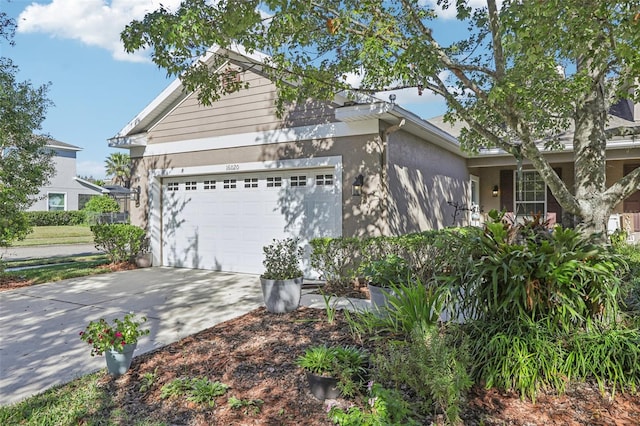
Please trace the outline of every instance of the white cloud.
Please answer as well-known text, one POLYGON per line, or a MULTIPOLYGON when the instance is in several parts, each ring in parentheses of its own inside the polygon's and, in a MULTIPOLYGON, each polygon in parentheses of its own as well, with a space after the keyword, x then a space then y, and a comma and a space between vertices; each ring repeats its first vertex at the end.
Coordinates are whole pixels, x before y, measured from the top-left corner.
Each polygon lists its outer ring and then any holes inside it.
MULTIPOLYGON (((447 9, 443 9, 437 4, 437 0, 420 0, 419 4, 423 6, 426 5, 432 7, 436 12, 439 17, 446 19, 455 19, 457 11, 456 6, 456 0, 450 0, 450 4, 447 9)), ((468 0, 467 5, 475 9, 479 8, 486 7, 487 3, 486 0, 468 0)), ((497 7, 500 8, 503 0, 496 0, 497 7)))
POLYGON ((105 163, 103 162, 88 160, 82 161, 77 161, 76 168, 77 166, 77 175, 79 176, 92 177, 96 179, 105 179, 106 175, 105 167, 105 163))
POLYGON ((17 20, 19 32, 28 33, 44 33, 54 37, 77 40, 87 45, 99 47, 108 50, 116 60, 139 61, 147 60, 142 54, 130 55, 126 54, 120 40, 120 33, 128 23, 134 19, 141 19, 147 13, 157 9, 161 4, 172 11, 179 6, 181 0, 54 0, 47 4, 33 3, 26 7, 17 20))

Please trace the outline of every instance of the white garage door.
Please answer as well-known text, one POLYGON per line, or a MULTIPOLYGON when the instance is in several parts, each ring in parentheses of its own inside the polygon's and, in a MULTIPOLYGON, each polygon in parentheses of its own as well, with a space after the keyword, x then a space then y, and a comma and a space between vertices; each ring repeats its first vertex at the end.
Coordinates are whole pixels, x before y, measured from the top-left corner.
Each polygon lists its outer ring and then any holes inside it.
MULTIPOLYGON (((325 236, 341 236, 341 195, 334 174, 334 168, 326 169, 310 169, 290 171, 223 174, 201 176, 164 178, 162 182, 162 253, 163 265, 169 266, 262 274, 263 247, 275 238, 299 237, 305 247, 311 238, 325 236)), ((307 260, 305 260, 305 274, 312 276, 307 260)))

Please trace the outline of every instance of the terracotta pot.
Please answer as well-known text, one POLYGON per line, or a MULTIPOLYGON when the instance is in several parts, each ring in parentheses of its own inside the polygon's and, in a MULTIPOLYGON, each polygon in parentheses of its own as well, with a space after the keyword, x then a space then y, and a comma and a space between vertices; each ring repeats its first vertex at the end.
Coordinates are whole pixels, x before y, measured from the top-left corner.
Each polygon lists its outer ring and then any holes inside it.
POLYGON ((151 253, 144 253, 146 254, 141 254, 137 256, 136 255, 135 262, 137 267, 142 268, 146 268, 151 266, 152 264, 152 258, 151 253))

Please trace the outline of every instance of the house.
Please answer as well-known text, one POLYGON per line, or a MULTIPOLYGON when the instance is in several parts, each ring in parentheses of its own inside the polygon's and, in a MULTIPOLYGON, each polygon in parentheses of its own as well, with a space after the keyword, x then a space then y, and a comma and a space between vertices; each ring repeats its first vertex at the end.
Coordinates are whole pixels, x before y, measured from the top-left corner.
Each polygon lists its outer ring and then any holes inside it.
MULTIPOLYGON (((515 162, 504 154, 490 152, 474 158, 461 151, 455 132, 425 120, 393 103, 367 98, 356 100, 338 94, 331 103, 309 102, 289 108, 281 119, 275 113, 275 85, 261 73, 261 55, 237 50, 217 50, 229 58, 220 71, 235 67, 249 87, 223 97, 209 106, 200 105, 195 93, 186 93, 177 79, 108 142, 110 146, 129 150, 133 165, 132 188, 141 188, 136 205, 131 207, 131 223, 145 227, 149 232, 154 265, 255 273, 262 273, 262 247, 275 238, 298 237, 305 246, 313 237, 394 235, 479 222, 471 206, 483 206, 485 211, 508 204, 508 194, 513 195, 515 162)), ((568 158, 560 153, 554 160, 563 171, 563 177, 570 180, 572 172, 568 158)), ((544 209, 561 215, 545 191, 544 209)), ((612 158, 612 167, 622 167, 627 161, 612 158)), ((310 273, 307 247, 306 273, 310 273)), ((627 149, 615 152, 625 155, 627 149)))
POLYGON ((397 105, 381 101, 361 103, 339 96, 331 103, 310 102, 291 108, 283 118, 277 118, 275 108, 275 85, 260 73, 260 56, 230 51, 228 65, 245 69, 242 77, 251 87, 226 96, 209 107, 199 105, 195 93, 186 93, 177 79, 109 141, 110 146, 128 149, 133 163, 132 187, 141 186, 140 206, 131 208, 131 222, 148 228, 154 264, 159 265, 255 273, 262 272, 263 247, 275 238, 298 237, 305 243, 314 237, 335 236, 391 235, 452 225, 450 200, 469 203, 469 173, 455 138, 397 105))
MULTIPOLYGON (((551 224, 560 223, 566 226, 571 225, 572 217, 565 213, 528 160, 523 160, 521 172, 517 172, 517 164, 513 156, 499 149, 485 149, 475 156, 467 158, 467 166, 473 183, 479 190, 472 195, 472 202, 480 206, 480 210, 487 212, 492 209, 501 210, 525 216, 533 212, 543 212, 551 224)), ((608 186, 640 166, 640 143, 634 136, 614 137, 608 142, 606 153, 607 157, 606 172, 608 186)), ((640 236, 640 190, 634 193, 617 206, 610 218, 608 228, 609 232, 621 228, 636 238, 640 236)), ((572 155, 572 132, 568 131, 560 136, 560 141, 567 149, 561 152, 549 152, 544 154, 560 178, 571 188, 574 181, 574 169, 572 155)), ((640 105, 634 105, 627 100, 622 100, 611 108, 608 124, 609 128, 640 125, 640 105)), ((428 120, 433 124, 455 137, 459 136, 463 125, 459 123, 445 123, 442 116, 428 120)))
POLYGON ((36 197, 36 202, 29 207, 28 211, 57 211, 78 210, 82 209, 85 203, 92 197, 103 193, 103 188, 76 176, 76 153, 82 149, 76 146, 58 141, 50 138, 46 146, 53 152, 53 160, 55 168, 55 173, 48 184, 42 187, 39 193, 36 197))

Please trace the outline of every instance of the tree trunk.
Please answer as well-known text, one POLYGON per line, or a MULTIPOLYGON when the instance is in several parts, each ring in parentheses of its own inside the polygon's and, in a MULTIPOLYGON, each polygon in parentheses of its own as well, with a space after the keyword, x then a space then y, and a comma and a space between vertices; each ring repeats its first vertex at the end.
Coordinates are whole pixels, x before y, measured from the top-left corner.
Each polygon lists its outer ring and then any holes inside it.
POLYGON ((604 91, 604 85, 601 79, 594 79, 594 87, 576 106, 575 129, 573 141, 574 148, 575 198, 579 206, 579 211, 571 211, 580 217, 579 229, 586 234, 592 234, 601 233, 603 238, 606 239, 608 217, 614 206, 604 196, 606 189, 606 136, 605 131, 607 116, 607 110, 604 91))

